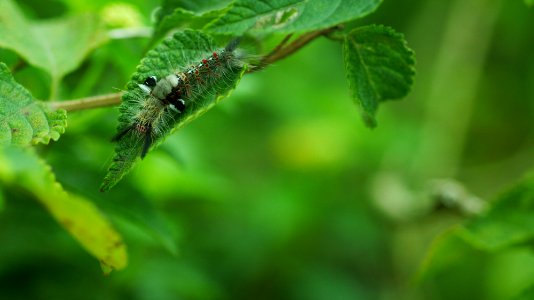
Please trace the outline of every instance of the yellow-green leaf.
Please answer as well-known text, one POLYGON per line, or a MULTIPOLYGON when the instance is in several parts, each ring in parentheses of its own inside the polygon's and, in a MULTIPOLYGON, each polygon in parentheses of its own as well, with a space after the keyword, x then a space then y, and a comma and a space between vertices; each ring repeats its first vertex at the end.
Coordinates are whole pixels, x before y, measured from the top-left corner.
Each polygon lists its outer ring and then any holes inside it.
POLYGON ((85 250, 98 259, 102 266, 103 270, 107 273, 114 269, 119 270, 125 268, 127 264, 127 256, 126 247, 120 235, 107 219, 91 201, 80 196, 67 193, 56 180, 51 168, 30 149, 24 149, 9 147, 0 149, 0 182, 7 182, 13 185, 19 186, 32 194, 69 233, 82 245, 85 250))

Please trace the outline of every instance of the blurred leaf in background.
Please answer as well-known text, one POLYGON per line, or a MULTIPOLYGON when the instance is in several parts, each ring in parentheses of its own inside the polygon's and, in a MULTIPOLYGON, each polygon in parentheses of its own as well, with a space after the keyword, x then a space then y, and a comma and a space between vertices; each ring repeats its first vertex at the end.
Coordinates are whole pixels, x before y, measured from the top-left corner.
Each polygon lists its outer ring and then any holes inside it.
POLYGON ((14 50, 30 64, 41 68, 49 73, 52 79, 51 98, 55 98, 59 82, 63 76, 77 67, 89 52, 106 41, 107 37, 101 23, 96 16, 87 14, 68 18, 43 21, 29 21, 11 0, 4 0, 0 5, 0 47, 14 50))

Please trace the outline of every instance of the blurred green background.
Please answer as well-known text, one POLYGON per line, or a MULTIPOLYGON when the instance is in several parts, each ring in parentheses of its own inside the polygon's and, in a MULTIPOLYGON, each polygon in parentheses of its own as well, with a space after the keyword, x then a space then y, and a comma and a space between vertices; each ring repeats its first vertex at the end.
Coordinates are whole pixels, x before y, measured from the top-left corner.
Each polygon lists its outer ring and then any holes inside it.
MULTIPOLYGON (((5 201, 0 211, 0 299, 484 299, 509 299, 534 283, 534 255, 524 247, 490 255, 471 250, 471 256, 417 281, 417 273, 435 237, 481 210, 486 203, 533 168, 534 150, 534 10, 519 0, 385 1, 376 13, 349 26, 375 23, 388 25, 403 33, 417 57, 417 78, 409 97, 382 105, 378 117, 379 126, 372 130, 365 127, 348 91, 340 44, 322 37, 294 55, 259 72, 246 76, 230 97, 199 119, 170 137, 109 193, 97 192, 114 150, 109 140, 115 133, 118 109, 106 108, 69 113, 69 127, 59 141, 38 149, 66 189, 88 197, 109 216, 128 244, 129 267, 104 277, 97 262, 78 245, 31 197, 15 187, 1 187, 5 201)), ((66 77, 61 86, 60 100, 114 92, 114 87, 122 89, 144 53, 148 38, 115 39, 93 52, 80 68, 66 77)), ((159 2, 144 0, 127 2, 59 0, 48 1, 18 0, 27 15, 36 19, 57 17, 91 11, 104 17, 110 27, 123 25, 151 26, 151 15, 159 2), (117 16, 112 7, 118 3, 122 5, 117 16)), ((14 78, 40 99, 48 97, 49 78, 40 70, 28 66, 16 73, 14 78)), ((14 63, 18 60, 14 53, 1 49, 1 60, 14 63)))

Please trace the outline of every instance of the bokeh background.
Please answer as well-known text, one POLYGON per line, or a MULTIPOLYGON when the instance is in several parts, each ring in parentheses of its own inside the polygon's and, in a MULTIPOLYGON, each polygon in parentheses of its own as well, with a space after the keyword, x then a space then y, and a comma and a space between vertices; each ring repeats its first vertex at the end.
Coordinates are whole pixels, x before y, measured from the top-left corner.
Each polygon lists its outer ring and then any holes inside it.
MULTIPOLYGON (((340 44, 325 38, 317 40, 294 55, 263 70, 246 76, 228 99, 168 139, 108 194, 97 192, 114 150, 109 140, 115 132, 118 109, 104 108, 70 113, 68 131, 56 142, 37 150, 50 163, 58 179, 67 190, 86 196, 105 212, 127 242, 130 259, 128 268, 104 277, 98 263, 71 238, 38 203, 20 189, 3 187, 5 202, 0 212, 0 299, 410 299, 509 299, 534 283, 534 256, 529 249, 519 248, 493 254, 474 252, 472 256, 448 265, 422 279, 418 276, 433 241, 448 229, 476 214, 505 188, 522 178, 534 165, 534 10, 519 0, 454 0, 450 1, 386 0, 376 13, 351 25, 386 24, 403 33, 417 57, 417 75, 411 94, 403 100, 387 102, 380 107, 377 129, 365 128, 347 86, 340 44)), ((59 97, 64 100, 114 92, 125 85, 147 46, 148 38, 115 39, 92 53, 79 69, 64 78, 59 97)), ((157 1, 136 1, 16 0, 28 16, 39 19, 89 12, 100 14, 112 29, 125 25, 150 27, 153 10, 159 5, 157 1)), ((50 83, 45 73, 28 65, 15 74, 15 78, 41 100, 48 96, 50 83)), ((1 60, 17 62, 16 54, 1 49, 1 60)))

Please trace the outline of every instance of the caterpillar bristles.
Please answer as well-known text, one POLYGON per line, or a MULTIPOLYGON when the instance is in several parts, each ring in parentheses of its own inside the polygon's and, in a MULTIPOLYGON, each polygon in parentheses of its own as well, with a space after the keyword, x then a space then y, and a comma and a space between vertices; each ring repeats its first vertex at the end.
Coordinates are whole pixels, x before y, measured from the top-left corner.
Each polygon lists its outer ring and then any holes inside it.
MULTIPOLYGON (((233 73, 235 69, 240 69, 245 65, 235 53, 241 38, 234 38, 224 48, 213 51, 209 54, 199 55, 199 59, 192 61, 187 68, 175 69, 171 60, 168 55, 161 58, 170 68, 170 72, 158 78, 154 75, 146 77, 139 85, 139 89, 135 91, 131 105, 126 107, 121 107, 121 111, 127 119, 131 120, 130 124, 119 130, 112 140, 118 142, 125 137, 133 135, 135 139, 143 139, 142 146, 139 154, 142 159, 148 153, 154 141, 158 140, 165 133, 179 120, 181 115, 194 103, 200 99, 218 95, 216 85, 233 79, 228 73, 233 73)), ((182 52, 181 56, 186 57, 182 52)))

